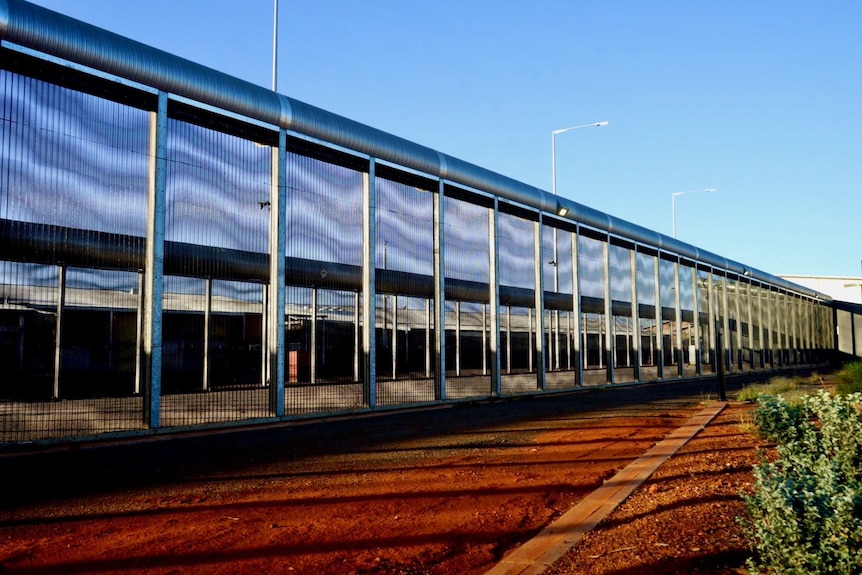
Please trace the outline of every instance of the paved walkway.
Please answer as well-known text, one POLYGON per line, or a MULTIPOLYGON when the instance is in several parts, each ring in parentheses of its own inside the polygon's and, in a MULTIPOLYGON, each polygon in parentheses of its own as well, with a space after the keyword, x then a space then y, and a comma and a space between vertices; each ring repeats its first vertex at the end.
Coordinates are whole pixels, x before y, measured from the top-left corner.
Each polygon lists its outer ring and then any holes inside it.
POLYGON ((714 403, 697 414, 681 427, 669 435, 581 501, 552 524, 507 556, 485 575, 537 575, 543 572, 575 545, 587 533, 595 527, 617 507, 663 463, 707 425, 726 407, 726 403, 714 403))

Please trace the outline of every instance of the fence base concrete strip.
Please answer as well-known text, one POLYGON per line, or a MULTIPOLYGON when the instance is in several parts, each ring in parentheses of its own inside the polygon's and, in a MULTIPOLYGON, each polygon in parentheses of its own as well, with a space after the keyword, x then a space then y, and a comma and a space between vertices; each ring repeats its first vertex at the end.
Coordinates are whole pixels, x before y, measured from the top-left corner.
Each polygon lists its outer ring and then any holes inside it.
POLYGON ((587 533, 595 527, 620 504, 664 462, 707 425, 726 407, 726 403, 715 403, 704 409, 617 474, 529 541, 512 552, 485 575, 538 575, 548 568, 571 548, 587 533))

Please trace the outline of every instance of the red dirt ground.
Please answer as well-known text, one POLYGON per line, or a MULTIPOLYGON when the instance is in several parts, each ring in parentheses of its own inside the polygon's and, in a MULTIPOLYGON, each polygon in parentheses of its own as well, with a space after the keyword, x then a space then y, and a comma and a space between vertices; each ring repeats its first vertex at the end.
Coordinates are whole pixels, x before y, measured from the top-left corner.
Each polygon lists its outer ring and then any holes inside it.
MULTIPOLYGON (((398 438, 362 449, 279 460, 229 455, 218 472, 197 470, 172 481, 94 494, 70 495, 54 501, 29 503, 0 509, 0 573, 53 573, 145 574, 200 573, 466 574, 481 574, 696 413, 703 405, 694 402, 631 415, 587 413, 574 417, 556 415, 534 422, 519 421, 436 438, 398 438)), ((548 575, 574 574, 737 573, 748 553, 735 517, 744 511, 738 493, 749 488, 758 443, 737 425, 748 406, 733 403, 555 566, 548 575)), ((62 484, 64 476, 49 479, 62 484)))

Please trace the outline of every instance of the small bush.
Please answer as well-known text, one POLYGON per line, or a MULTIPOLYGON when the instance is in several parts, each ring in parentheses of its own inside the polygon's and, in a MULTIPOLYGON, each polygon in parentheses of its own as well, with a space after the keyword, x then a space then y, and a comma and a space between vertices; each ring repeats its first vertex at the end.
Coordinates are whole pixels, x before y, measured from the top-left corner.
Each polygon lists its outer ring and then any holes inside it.
POLYGON ((797 440, 805 415, 801 405, 789 403, 783 396, 761 395, 757 401, 757 407, 753 413, 754 421, 761 436, 770 441, 777 443, 788 443, 797 440))
POLYGON ((803 399, 800 405, 791 406, 780 396, 764 396, 758 402, 755 417, 762 434, 777 441, 775 462, 763 462, 754 468, 755 488, 753 495, 745 497, 750 517, 746 524, 756 557, 748 562, 752 573, 862 575, 862 417, 859 410, 862 394, 830 397, 824 390, 803 399))

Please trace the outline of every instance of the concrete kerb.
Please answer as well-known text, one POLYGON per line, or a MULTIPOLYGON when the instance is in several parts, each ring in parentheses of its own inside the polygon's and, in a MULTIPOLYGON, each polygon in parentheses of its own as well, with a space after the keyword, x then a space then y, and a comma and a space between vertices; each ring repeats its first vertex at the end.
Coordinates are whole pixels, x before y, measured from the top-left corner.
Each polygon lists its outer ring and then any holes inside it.
POLYGON ((485 575, 538 575, 547 569, 577 543, 587 533, 594 528, 618 506, 662 464, 707 425, 726 407, 727 403, 722 402, 712 404, 701 411, 585 498, 544 530, 512 552, 485 575))

